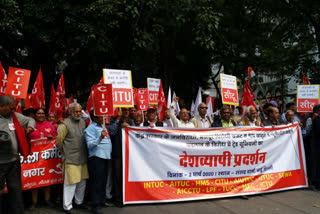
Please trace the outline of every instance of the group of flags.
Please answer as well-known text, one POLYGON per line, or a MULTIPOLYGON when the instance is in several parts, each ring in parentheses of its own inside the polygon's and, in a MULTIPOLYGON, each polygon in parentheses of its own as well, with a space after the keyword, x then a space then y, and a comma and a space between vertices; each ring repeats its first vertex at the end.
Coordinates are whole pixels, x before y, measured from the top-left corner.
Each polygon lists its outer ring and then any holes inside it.
MULTIPOLYGON (((70 104, 74 102, 75 100, 71 94, 71 98, 66 98, 66 94, 63 74, 61 74, 56 91, 52 83, 51 90, 49 108, 48 112, 57 114, 58 118, 66 111, 70 104)), ((30 94, 28 94, 24 100, 24 108, 27 109, 31 108, 35 109, 40 107, 45 108, 45 93, 42 72, 40 67, 37 77, 30 94)), ((248 67, 248 82, 245 80, 240 106, 243 110, 250 105, 257 107, 254 101, 255 95, 250 86, 256 77, 255 73, 251 67, 248 67)), ((176 97, 175 91, 171 96, 171 88, 169 88, 167 99, 166 98, 161 80, 160 83, 158 95, 157 112, 161 122, 164 118, 164 111, 171 106, 171 101, 176 97)), ((0 61, 0 95, 4 95, 6 92, 6 86, 8 79, 8 77, 0 61)), ((198 115, 198 107, 201 102, 202 104, 202 97, 201 88, 199 88, 195 101, 192 100, 191 111, 191 115, 194 117, 198 115)), ((208 95, 206 102, 208 108, 206 116, 213 117, 214 98, 209 96, 208 95)), ((92 86, 87 103, 86 112, 88 113, 92 110, 94 105, 93 101, 94 91, 92 86)), ((146 92, 146 96, 140 96, 144 99, 148 99, 148 88, 144 89, 134 89, 134 94, 138 90, 143 90, 146 92)), ((19 98, 17 98, 18 103, 16 111, 21 112, 21 103, 19 98)), ((307 77, 303 76, 303 84, 310 84, 310 83, 307 77)), ((175 107, 176 111, 175 114, 178 115, 180 108, 179 104, 177 102, 175 107)), ((147 105, 144 105, 144 109, 137 109, 146 111, 149 107, 149 101, 146 100, 147 105)), ((133 96, 135 103, 139 103, 139 96, 133 96)), ((104 84, 104 80, 102 76, 98 84, 104 84)), ((113 108, 114 115, 117 115, 117 108, 113 108)))
MULTIPOLYGON (((49 111, 47 112, 56 114, 61 117, 68 107, 70 103, 75 102, 71 94, 71 98, 66 98, 66 96, 63 73, 61 75, 56 91, 54 88, 54 84, 52 84, 50 98, 49 111)), ((45 97, 45 93, 42 72, 40 67, 39 71, 32 89, 31 93, 28 93, 24 100, 24 109, 26 110, 31 108, 35 109, 40 107, 46 109, 45 97)), ((5 71, 0 61, 0 95, 5 95, 7 86, 8 76, 5 71)), ((21 113, 22 111, 20 98, 17 98, 18 105, 16 110, 21 113)))

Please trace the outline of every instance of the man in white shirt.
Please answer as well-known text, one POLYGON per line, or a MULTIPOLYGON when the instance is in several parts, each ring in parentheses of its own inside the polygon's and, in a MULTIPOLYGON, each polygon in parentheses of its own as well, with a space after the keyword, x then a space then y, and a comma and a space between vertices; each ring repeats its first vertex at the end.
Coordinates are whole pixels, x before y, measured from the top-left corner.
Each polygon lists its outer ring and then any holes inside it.
POLYGON ((177 102, 179 102, 179 97, 175 97, 174 100, 170 106, 170 117, 173 123, 173 127, 180 128, 195 128, 193 123, 190 120, 189 122, 190 116, 190 112, 185 108, 181 108, 180 113, 179 111, 179 116, 180 120, 177 119, 175 115, 175 107, 177 102))
POLYGON ((208 107, 207 106, 205 103, 200 103, 198 107, 198 109, 199 115, 198 115, 192 119, 193 125, 194 123, 195 128, 207 128, 211 127, 212 122, 213 122, 208 116, 206 117, 208 107))

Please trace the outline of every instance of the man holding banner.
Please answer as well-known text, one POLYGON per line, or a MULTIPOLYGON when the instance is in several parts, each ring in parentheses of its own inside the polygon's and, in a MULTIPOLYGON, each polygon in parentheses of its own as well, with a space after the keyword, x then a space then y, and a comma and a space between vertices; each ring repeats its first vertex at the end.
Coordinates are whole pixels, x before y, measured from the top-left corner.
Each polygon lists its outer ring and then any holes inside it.
MULTIPOLYGON (((4 191, 5 181, 8 188, 8 208, 10 211, 10 213, 17 214, 24 214, 24 208, 22 195, 21 174, 21 168, 20 164, 19 151, 23 156, 27 156, 29 153, 29 145, 26 139, 25 132, 28 134, 34 130, 35 126, 35 122, 32 118, 26 117, 18 113, 14 112, 16 108, 16 99, 9 95, 0 96, 0 197, 4 191), (23 127, 26 128, 26 131, 23 130, 23 127)), ((0 202, 0 212, 3 213, 2 202, 0 202)))

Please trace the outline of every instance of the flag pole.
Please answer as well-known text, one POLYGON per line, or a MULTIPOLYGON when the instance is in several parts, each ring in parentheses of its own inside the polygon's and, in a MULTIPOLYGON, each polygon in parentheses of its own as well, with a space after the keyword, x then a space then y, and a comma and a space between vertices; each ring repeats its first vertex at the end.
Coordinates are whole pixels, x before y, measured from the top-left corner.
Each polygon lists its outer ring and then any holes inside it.
POLYGON ((106 131, 105 118, 105 116, 103 116, 103 131, 106 131))

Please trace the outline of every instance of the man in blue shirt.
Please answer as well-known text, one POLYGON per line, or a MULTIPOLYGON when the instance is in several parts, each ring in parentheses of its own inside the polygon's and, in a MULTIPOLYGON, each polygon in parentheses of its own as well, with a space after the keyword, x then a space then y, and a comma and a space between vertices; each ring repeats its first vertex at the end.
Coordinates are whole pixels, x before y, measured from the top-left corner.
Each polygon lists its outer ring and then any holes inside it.
POLYGON ((91 111, 90 116, 93 122, 84 130, 84 134, 86 139, 88 150, 89 156, 88 161, 89 177, 90 191, 90 195, 92 203, 92 210, 94 214, 98 214, 102 212, 100 210, 103 202, 104 202, 105 190, 108 172, 111 165, 111 158, 112 146, 109 133, 106 129, 103 129, 103 116, 94 116, 93 111, 91 111))

